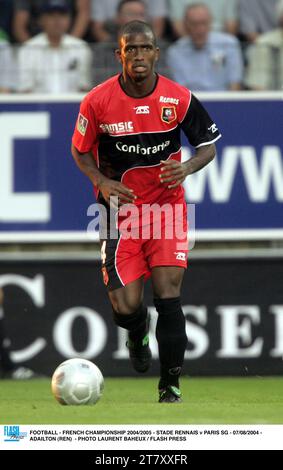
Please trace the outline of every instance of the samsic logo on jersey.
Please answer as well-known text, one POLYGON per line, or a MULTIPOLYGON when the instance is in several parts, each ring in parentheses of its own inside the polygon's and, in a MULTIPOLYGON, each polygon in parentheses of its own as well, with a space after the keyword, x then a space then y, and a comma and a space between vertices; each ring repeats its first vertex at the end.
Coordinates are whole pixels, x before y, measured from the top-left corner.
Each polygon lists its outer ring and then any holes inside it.
POLYGON ((177 119, 176 108, 173 106, 169 106, 171 107, 162 107, 161 116, 162 121, 167 123, 168 124, 172 123, 173 122, 177 119))
POLYGON ((130 122, 107 123, 103 123, 99 126, 101 130, 105 133, 113 134, 124 133, 133 132, 134 130, 133 121, 128 121, 130 122))

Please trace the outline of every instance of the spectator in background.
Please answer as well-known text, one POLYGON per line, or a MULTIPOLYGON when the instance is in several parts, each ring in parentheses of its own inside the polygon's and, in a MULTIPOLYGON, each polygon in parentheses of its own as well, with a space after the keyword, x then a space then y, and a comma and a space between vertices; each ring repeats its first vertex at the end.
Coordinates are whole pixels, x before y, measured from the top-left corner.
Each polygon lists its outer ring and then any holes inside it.
POLYGON ((244 40, 252 44, 260 34, 267 32, 275 28, 277 24, 276 17, 276 10, 279 0, 238 0, 239 4, 239 30, 244 40))
POLYGON ((4 295, 3 290, 0 286, 0 370, 1 372, 0 377, 9 379, 24 380, 34 378, 37 376, 31 369, 21 366, 17 366, 12 359, 10 350, 9 345, 10 345, 10 341, 6 334, 5 330, 4 319, 4 311, 3 307, 4 295))
MULTIPOLYGON (((110 31, 113 29, 113 23, 115 23, 116 14, 119 4, 119 0, 92 0, 92 31, 94 39, 99 42, 107 41, 111 41, 113 38, 110 31)), ((157 37, 159 38, 163 36, 165 27, 165 19, 167 15, 166 0, 144 0, 144 3, 147 10, 150 21, 157 37)))
POLYGON ((187 7, 185 12, 184 23, 186 35, 168 48, 167 59, 167 63, 174 80, 192 90, 211 91, 239 90, 241 86, 243 71, 243 66, 241 52, 238 40, 233 36, 226 33, 211 31, 212 16, 209 9, 203 4, 197 4, 187 7))
POLYGON ((11 47, 9 43, 6 39, 2 38, 0 34, 0 89, 0 93, 7 93, 13 91, 13 75, 15 63, 11 47))
POLYGON ((43 32, 26 42, 19 50, 19 92, 57 93, 87 91, 91 88, 91 76, 92 54, 87 44, 82 40, 67 34, 71 19, 67 3, 62 0, 53 0, 42 7, 40 18, 43 32))
POLYGON ((147 8, 144 2, 140 0, 121 0, 118 4, 116 14, 112 21, 107 25, 108 33, 110 41, 116 44, 119 30, 124 25, 128 22, 135 20, 146 21, 148 20, 147 8))
MULTIPOLYGON (((41 31, 39 20, 41 10, 46 1, 47 0, 14 0, 15 6, 13 25, 13 35, 17 42, 22 43, 26 41, 41 31)), ((90 0, 66 0, 71 13, 72 19, 70 26, 70 35, 80 38, 84 37, 88 29, 90 21, 90 0)))
MULTIPOLYGON (((238 23, 237 8, 237 0, 203 0, 201 3, 207 6, 213 14, 212 27, 212 31, 222 31, 235 35, 237 32, 238 23)), ((173 30, 177 38, 186 35, 186 32, 183 19, 185 10, 187 6, 198 3, 196 0, 168 0, 169 8, 169 17, 171 21, 173 30)))
POLYGON ((282 90, 283 86, 283 0, 281 0, 277 7, 277 22, 278 28, 275 29, 258 37, 250 52, 250 58, 246 75, 245 84, 249 89, 256 90, 282 90))
POLYGON ((111 42, 101 42, 94 44, 93 48, 94 52, 94 79, 96 84, 106 80, 109 75, 113 75, 120 72, 120 65, 115 57, 115 51, 117 44, 118 33, 121 27, 130 21, 134 20, 147 21, 147 12, 145 3, 139 0, 123 0, 118 3, 116 15, 114 21, 109 25, 108 30, 111 40, 111 42))

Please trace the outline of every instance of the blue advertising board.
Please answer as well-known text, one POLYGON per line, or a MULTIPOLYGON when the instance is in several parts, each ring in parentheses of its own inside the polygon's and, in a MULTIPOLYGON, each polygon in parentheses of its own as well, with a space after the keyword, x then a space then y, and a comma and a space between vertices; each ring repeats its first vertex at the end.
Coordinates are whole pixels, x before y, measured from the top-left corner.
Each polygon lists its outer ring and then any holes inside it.
MULTIPOLYGON (((0 241, 17 240, 87 240, 86 229, 91 220, 87 213, 88 207, 95 202, 91 184, 77 168, 70 153, 70 144, 81 96, 53 98, 31 96, 7 97, 0 98, 0 241)), ((250 238, 283 238, 283 148, 282 129, 283 115, 282 102, 277 94, 228 93, 230 94, 198 95, 221 130, 222 138, 217 143, 217 158, 203 170, 188 177, 184 185, 188 202, 195 204, 195 219, 197 234, 201 239, 220 238, 240 238, 246 235, 250 238)), ((185 160, 193 151, 183 136, 183 151, 185 160)))

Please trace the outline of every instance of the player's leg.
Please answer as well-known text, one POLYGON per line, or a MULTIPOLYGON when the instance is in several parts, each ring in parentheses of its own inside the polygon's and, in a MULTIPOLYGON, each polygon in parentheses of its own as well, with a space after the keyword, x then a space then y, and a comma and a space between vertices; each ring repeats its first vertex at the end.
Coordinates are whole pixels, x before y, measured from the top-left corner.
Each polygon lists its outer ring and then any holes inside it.
POLYGON ((147 309, 143 304, 143 287, 144 285, 143 276, 121 288, 109 291, 109 297, 112 305, 114 322, 118 326, 128 330, 129 338, 127 345, 129 349, 129 353, 132 364, 135 370, 139 372, 146 372, 151 364, 151 352, 149 346, 148 327, 149 329, 147 309))
POLYGON ((135 339, 143 334, 145 330, 146 318, 146 309, 142 306, 143 296, 143 278, 139 278, 123 287, 113 290, 108 293, 112 306, 115 324, 128 330, 130 338, 134 340, 135 339))
POLYGON ((139 278, 123 287, 115 290, 109 291, 109 297, 112 305, 114 321, 119 326, 128 330, 129 332, 129 338, 132 340, 140 339, 145 333, 146 329, 147 309, 142 305, 143 297, 143 278, 139 278))
POLYGON ((148 268, 145 262, 139 240, 125 240, 121 238, 117 240, 111 239, 101 241, 102 268, 103 278, 108 290, 109 297, 112 305, 114 322, 118 326, 128 330, 129 334, 128 347, 131 360, 134 368, 140 372, 144 372, 149 368, 151 361, 151 354, 148 343, 148 327, 147 310, 143 304, 143 281, 144 277, 148 272, 148 268))
POLYGON ((179 379, 184 360, 184 356, 187 344, 187 340, 185 324, 185 319, 182 310, 180 296, 181 287, 184 271, 184 267, 172 266, 157 266, 152 269, 152 282, 154 297, 154 304, 158 313, 158 318, 156 330, 156 336, 159 350, 160 368, 160 379, 159 384, 160 398, 160 402, 178 402, 181 398, 179 388, 179 379))

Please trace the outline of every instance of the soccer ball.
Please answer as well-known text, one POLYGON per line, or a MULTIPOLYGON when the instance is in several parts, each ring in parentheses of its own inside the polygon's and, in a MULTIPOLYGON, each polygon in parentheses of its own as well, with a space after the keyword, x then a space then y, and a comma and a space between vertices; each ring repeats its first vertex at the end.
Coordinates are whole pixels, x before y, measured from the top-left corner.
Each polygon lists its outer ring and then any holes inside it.
POLYGON ((104 381, 103 376, 99 368, 93 363, 87 360, 79 358, 75 358, 64 361, 56 369, 52 377, 51 387, 53 395, 60 404, 65 405, 93 405, 101 398, 104 386, 104 381))

